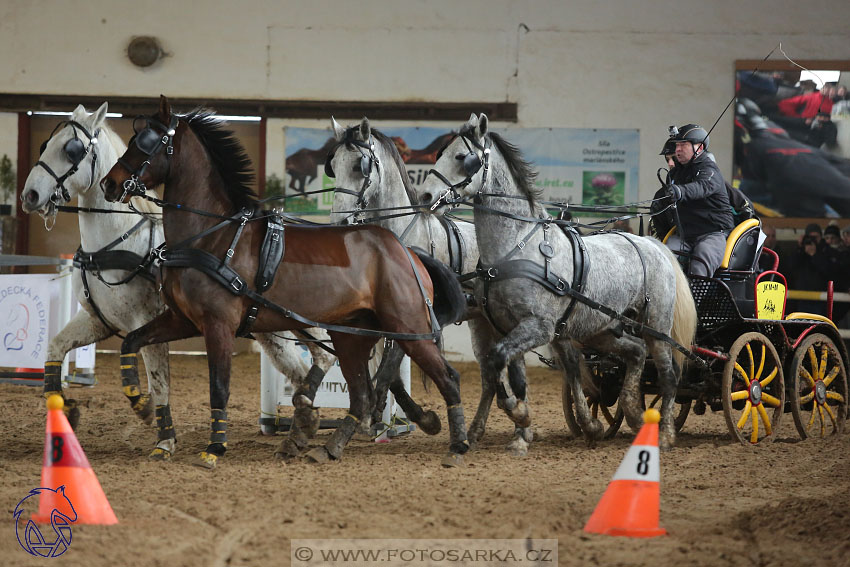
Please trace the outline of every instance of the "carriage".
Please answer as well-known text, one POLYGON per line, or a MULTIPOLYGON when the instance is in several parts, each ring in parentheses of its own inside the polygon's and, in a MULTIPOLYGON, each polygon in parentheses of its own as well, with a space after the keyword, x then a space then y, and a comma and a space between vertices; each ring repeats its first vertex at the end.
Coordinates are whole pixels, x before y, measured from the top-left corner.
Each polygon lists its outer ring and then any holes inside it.
MULTIPOLYGON (((690 410, 701 416, 708 409, 722 411, 732 438, 747 445, 775 439, 783 414, 791 413, 800 438, 825 436, 842 431, 846 412, 847 388, 847 351, 836 326, 827 316, 803 312, 785 313, 787 290, 784 276, 778 270, 778 256, 771 249, 759 247, 760 221, 750 218, 736 227, 728 238, 723 262, 712 278, 690 277, 690 287, 697 307, 698 325, 690 362, 685 366, 676 394, 678 410, 675 420, 677 430, 683 426, 690 410)), ((593 412, 606 426, 605 437, 613 437, 623 420, 623 412, 616 407, 623 372, 617 360, 587 353, 590 372, 582 387, 593 412)), ((641 388, 646 406, 654 406, 660 398, 653 362, 649 358, 642 376, 641 388)), ((565 388, 563 395, 565 417, 572 434, 581 435, 570 390, 565 388)), ((828 308, 831 314, 831 293, 828 308)))

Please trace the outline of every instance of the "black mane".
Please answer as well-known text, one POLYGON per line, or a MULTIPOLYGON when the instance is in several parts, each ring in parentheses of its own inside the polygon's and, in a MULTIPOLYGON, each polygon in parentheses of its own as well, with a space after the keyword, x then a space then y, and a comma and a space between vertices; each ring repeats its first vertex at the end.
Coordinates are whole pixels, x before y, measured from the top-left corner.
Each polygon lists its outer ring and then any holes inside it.
MULTIPOLYGON (((507 166, 517 184, 519 189, 526 195, 532 205, 542 196, 542 190, 536 187, 534 183, 538 173, 534 168, 534 164, 525 160, 521 152, 518 147, 505 140, 501 135, 489 130, 488 135, 505 160, 507 166)), ((460 135, 473 136, 472 129, 466 126, 460 130, 460 135)))
POLYGON ((258 197, 252 187, 254 180, 254 174, 252 164, 243 147, 232 131, 225 129, 226 123, 216 117, 215 113, 210 109, 198 108, 182 117, 210 154, 211 161, 223 179, 226 191, 237 207, 253 207, 256 203, 258 197))

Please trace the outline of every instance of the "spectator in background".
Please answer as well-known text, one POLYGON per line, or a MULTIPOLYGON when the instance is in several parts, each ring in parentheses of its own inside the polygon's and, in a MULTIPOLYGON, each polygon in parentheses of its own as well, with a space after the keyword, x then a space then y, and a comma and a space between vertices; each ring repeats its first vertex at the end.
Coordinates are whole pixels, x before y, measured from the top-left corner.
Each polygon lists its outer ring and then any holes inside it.
POLYGON ((822 90, 804 94, 780 100, 777 105, 779 110, 782 115, 790 117, 807 119, 809 125, 819 112, 831 113, 833 104, 832 97, 835 91, 834 87, 829 84, 825 84, 822 90))
POLYGON ((630 225, 628 221, 623 219, 613 222, 612 229, 617 230, 628 233, 634 234, 634 232, 630 225))
POLYGON ((850 249, 850 225, 849 225, 843 229, 842 228, 841 235, 842 241, 847 249, 850 249))
POLYGON ((841 238, 841 234, 837 226, 833 225, 828 225, 823 233, 823 238, 826 244, 836 251, 840 251, 843 247, 843 243, 841 238))
MULTIPOLYGON (((827 282, 832 279, 832 264, 826 253, 819 248, 818 240, 810 234, 808 232, 801 239, 799 248, 793 259, 793 268, 789 278, 790 289, 812 291, 825 291, 827 287, 827 282)), ((794 303, 793 310, 826 315, 826 306, 824 302, 808 300, 798 300, 794 303)), ((818 239, 821 237, 818 230, 818 239)))
POLYGON ((772 250, 777 251, 777 241, 776 230, 773 226, 762 224, 762 232, 764 232, 767 237, 762 245, 772 250))

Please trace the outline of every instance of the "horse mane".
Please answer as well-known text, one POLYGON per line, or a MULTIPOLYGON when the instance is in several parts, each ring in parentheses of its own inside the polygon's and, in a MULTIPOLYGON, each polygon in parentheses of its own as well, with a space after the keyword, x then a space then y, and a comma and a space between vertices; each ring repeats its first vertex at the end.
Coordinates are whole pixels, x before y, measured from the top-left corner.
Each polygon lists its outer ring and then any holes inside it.
POLYGON ((405 191, 412 205, 417 204, 417 198, 409 178, 406 171, 406 167, 403 159, 399 152, 397 147, 393 140, 378 130, 372 128, 371 133, 389 154, 392 158, 401 176, 405 191))
MULTIPOLYGON (((534 183, 538 173, 534 168, 534 164, 525 160, 519 148, 506 140, 498 133, 489 130, 488 135, 493 143, 505 160, 507 166, 522 193, 529 199, 529 203, 534 206, 537 200, 541 198, 543 193, 541 189, 537 188, 534 183)), ((459 133, 468 137, 473 134, 472 129, 467 125, 459 133)))
POLYGON ((225 129, 226 123, 216 117, 215 112, 209 109, 197 108, 182 117, 209 153, 212 163, 219 173, 224 181, 224 189, 237 207, 252 207, 256 204, 258 197, 251 186, 254 181, 254 174, 252 164, 243 147, 232 131, 225 129))

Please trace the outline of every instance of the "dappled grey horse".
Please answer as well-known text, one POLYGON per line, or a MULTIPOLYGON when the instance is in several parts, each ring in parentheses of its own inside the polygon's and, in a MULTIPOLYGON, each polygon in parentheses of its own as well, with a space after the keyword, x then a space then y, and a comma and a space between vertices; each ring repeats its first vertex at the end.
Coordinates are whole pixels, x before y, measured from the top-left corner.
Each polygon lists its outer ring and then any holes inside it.
POLYGON ((591 416, 582 390, 577 345, 621 358, 627 367, 619 402, 632 429, 642 424, 638 384, 648 350, 652 355, 663 397, 660 447, 670 449, 675 441, 673 409, 683 355, 646 328, 668 335, 680 344, 690 347, 696 327, 696 313, 688 282, 674 256, 658 240, 613 231, 583 238, 573 231, 556 225, 538 201, 540 195, 533 185, 536 174, 517 148, 489 129, 487 117, 472 115, 442 154, 421 189, 422 199, 442 214, 450 203, 475 197, 475 225, 482 259, 475 291, 479 301, 486 301, 486 314, 505 335, 488 353, 483 369, 490 379, 497 382, 498 402, 515 422, 528 422, 528 407, 515 399, 510 384, 500 377, 505 365, 530 349, 549 343, 560 359, 575 400, 578 421, 588 440, 601 437, 603 424, 591 416), (618 320, 573 298, 569 288, 646 326, 634 334, 618 320))
MULTIPOLYGON (((332 127, 337 144, 332 150, 326 163, 326 173, 336 180, 331 222, 345 224, 373 221, 399 235, 404 244, 422 249, 460 275, 474 272, 479 257, 476 233, 471 223, 419 212, 411 215, 418 200, 408 177, 403 160, 394 142, 380 131, 371 128, 368 119, 364 118, 360 124, 346 129, 332 119, 332 127)), ((482 316, 479 308, 474 304, 467 311, 465 318, 469 326, 474 354, 480 364, 499 337, 492 327, 482 316)), ((487 417, 494 393, 489 381, 484 380, 482 375, 482 395, 476 415, 469 428, 468 438, 474 445, 484 434, 487 417)), ((507 449, 517 455, 525 455, 532 436, 531 428, 517 426, 507 449)), ((385 352, 380 372, 396 374, 403 355, 398 347, 385 352)), ((517 390, 523 387, 525 370, 523 358, 519 357, 510 363, 508 373, 517 390)), ((385 385, 377 394, 380 401, 387 390, 385 385)))

